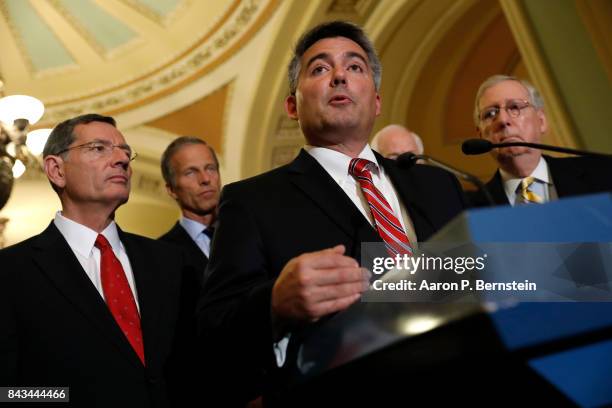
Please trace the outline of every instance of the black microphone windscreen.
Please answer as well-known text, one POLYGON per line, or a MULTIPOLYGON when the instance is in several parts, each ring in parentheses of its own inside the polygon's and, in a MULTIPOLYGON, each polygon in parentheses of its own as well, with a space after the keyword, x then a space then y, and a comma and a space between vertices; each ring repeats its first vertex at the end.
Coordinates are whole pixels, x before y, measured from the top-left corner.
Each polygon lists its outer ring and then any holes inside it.
POLYGON ((411 152, 407 152, 402 154, 398 156, 396 160, 397 164, 400 168, 410 168, 417 162, 418 158, 415 154, 411 152))
POLYGON ((476 155, 486 153, 490 151, 493 147, 493 145, 490 141, 483 139, 470 139, 465 141, 462 145, 462 152, 467 155, 476 155))

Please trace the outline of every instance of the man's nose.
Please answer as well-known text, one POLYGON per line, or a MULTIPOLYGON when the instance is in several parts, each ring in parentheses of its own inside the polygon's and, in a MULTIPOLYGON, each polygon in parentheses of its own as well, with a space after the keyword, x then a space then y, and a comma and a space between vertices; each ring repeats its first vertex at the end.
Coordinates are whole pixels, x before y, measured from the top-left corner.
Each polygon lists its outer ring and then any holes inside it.
POLYGON ((209 184, 211 180, 210 175, 206 172, 208 171, 201 171, 199 172, 198 173, 198 180, 200 184, 204 184, 205 185, 209 184))
POLYGON ((113 162, 115 165, 119 165, 123 167, 126 170, 130 162, 130 158, 127 152, 122 149, 117 147, 113 147, 111 153, 113 162))
POLYGON ((506 110, 502 108, 502 109, 499 110, 498 114, 494 119, 493 124, 496 129, 503 129, 511 124, 511 117, 506 110))
POLYGON ((333 88, 339 85, 346 85, 346 75, 345 71, 341 68, 337 68, 333 70, 332 84, 333 88))

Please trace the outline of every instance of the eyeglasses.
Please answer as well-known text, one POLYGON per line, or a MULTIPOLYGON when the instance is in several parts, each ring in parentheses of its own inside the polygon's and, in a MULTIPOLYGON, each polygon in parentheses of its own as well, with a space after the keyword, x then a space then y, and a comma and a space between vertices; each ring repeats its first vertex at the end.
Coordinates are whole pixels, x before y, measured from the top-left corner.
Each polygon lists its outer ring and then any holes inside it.
POLYGON ((498 117, 500 110, 503 108, 510 117, 516 118, 520 116, 522 110, 532 106, 530 102, 523 100, 515 99, 515 100, 507 100, 505 106, 492 106, 485 109, 480 113, 479 117, 480 121, 486 124, 490 124, 494 119, 498 117))
POLYGON ((67 148, 57 153, 59 155, 70 150, 77 149, 88 149, 86 151, 97 158, 103 158, 111 156, 115 148, 118 148, 126 154, 130 161, 132 161, 137 157, 137 153, 127 144, 119 144, 115 145, 108 141, 94 141, 67 148))

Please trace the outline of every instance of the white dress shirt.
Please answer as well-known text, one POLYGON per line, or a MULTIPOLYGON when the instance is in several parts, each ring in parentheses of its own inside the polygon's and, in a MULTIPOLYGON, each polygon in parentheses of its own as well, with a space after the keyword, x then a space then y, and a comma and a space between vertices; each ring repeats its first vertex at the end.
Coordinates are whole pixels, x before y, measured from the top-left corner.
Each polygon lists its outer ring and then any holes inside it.
MULTIPOLYGON (((529 175, 535 179, 534 183, 530 186, 530 190, 544 199, 544 202, 548 202, 557 198, 557 196, 546 160, 541 156, 538 164, 531 174, 529 175)), ((500 174, 502 179, 504 190, 509 202, 513 207, 516 203, 517 195, 520 195, 519 187, 523 179, 524 178, 517 177, 506 171, 500 168, 500 174)))
MULTIPOLYGON (((326 171, 342 189, 373 227, 375 227, 375 222, 371 214, 368 203, 362 192, 360 185, 353 176, 349 174, 349 165, 352 158, 340 152, 327 148, 310 146, 306 145, 304 148, 326 171)), ((417 239, 413 224, 404 206, 398 198, 398 194, 395 188, 386 174, 383 167, 379 165, 374 154, 369 145, 366 145, 358 157, 369 160, 377 165, 377 170, 371 172, 374 185, 384 196, 398 218, 411 243, 416 244, 417 239)))
POLYGON ((209 258, 211 240, 209 236, 203 232, 210 227, 199 222, 182 216, 179 222, 181 226, 185 229, 187 233, 191 238, 208 258, 209 258))
MULTIPOLYGON (((87 275, 104 300, 104 295, 102 286, 100 268, 100 250, 94 246, 98 233, 87 227, 65 217, 58 211, 55 216, 54 220, 54 224, 65 239, 87 275)), ((132 291, 136 305, 139 310, 139 303, 132 270, 127 254, 124 247, 119 238, 116 224, 113 220, 101 233, 108 241, 111 246, 114 253, 120 262, 124 270, 129 285, 132 291)))

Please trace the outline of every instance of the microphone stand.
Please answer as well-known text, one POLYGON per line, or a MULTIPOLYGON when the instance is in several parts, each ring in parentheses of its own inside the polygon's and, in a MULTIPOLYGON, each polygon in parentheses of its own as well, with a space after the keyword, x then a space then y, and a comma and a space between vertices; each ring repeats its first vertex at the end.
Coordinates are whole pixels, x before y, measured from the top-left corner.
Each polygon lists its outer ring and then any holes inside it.
POLYGON ((518 146, 522 146, 535 148, 539 149, 577 155, 595 157, 612 159, 612 155, 609 154, 593 152, 575 149, 560 147, 556 146, 544 145, 535 143, 521 142, 509 142, 507 143, 492 144, 492 147, 496 148, 518 146))
POLYGON ((482 192, 490 206, 494 206, 495 203, 490 193, 484 183, 480 179, 473 175, 462 171, 452 166, 441 162, 426 155, 416 155, 410 152, 402 154, 398 159, 398 164, 409 162, 413 166, 417 160, 422 160, 432 165, 443 169, 453 174, 457 177, 467 182, 476 186, 478 190, 482 192))
POLYGON ((610 159, 612 158, 612 154, 601 153, 582 150, 562 147, 548 145, 536 143, 522 142, 493 143, 480 139, 471 139, 464 142, 462 149, 465 154, 472 155, 482 154, 486 153, 494 148, 513 147, 513 146, 528 147, 544 150, 576 155, 610 159), (477 145, 472 147, 473 152, 467 151, 465 150, 465 146, 472 142, 480 141, 477 145), (486 144, 483 146, 477 146, 481 144, 486 144))

